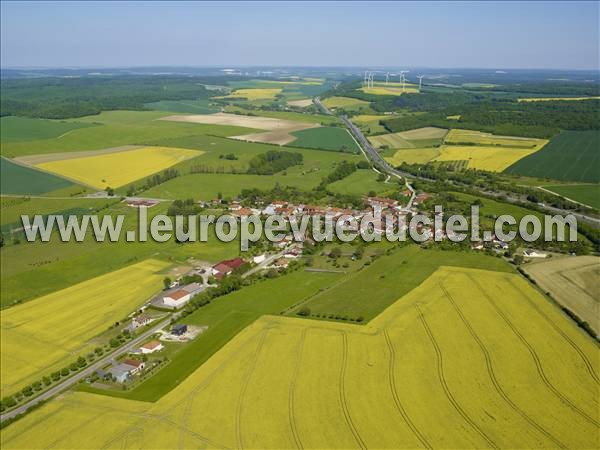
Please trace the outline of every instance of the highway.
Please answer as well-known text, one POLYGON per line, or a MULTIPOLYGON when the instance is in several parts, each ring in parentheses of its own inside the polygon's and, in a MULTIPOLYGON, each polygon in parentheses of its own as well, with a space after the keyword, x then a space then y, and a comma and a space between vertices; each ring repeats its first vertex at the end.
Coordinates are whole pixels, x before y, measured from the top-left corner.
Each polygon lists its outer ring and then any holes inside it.
MULTIPOLYGON (((412 178, 426 180, 433 182, 435 181, 408 173, 400 171, 392 167, 373 147, 357 126, 352 123, 346 116, 340 116, 340 118, 357 141, 376 168, 383 172, 398 178, 403 177, 408 180, 412 178)), ((596 227, 600 226, 600 218, 584 214, 571 210, 561 209, 546 205, 542 208, 547 213, 561 215, 574 215, 577 219, 596 227)), ((503 202, 514 204, 528 203, 526 198, 511 192, 499 192, 489 191, 481 189, 480 193, 495 198, 504 197, 503 202)), ((321 103, 319 97, 315 97, 312 102, 326 114, 333 115, 333 113, 321 103)), ((414 191, 409 205, 409 207, 414 199, 414 191)), ((412 191, 407 180, 407 186, 412 191)), ((456 183, 448 181, 451 185, 456 183)))

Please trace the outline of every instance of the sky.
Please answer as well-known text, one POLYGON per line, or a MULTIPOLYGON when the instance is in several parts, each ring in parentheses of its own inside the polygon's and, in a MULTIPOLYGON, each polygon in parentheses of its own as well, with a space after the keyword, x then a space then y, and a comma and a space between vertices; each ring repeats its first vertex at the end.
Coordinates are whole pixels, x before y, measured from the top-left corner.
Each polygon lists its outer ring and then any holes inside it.
POLYGON ((68 67, 199 66, 391 66, 443 68, 514 68, 599 69, 599 2, 369 2, 242 2, 220 3, 168 2, 22 2, 1 0, 0 65, 4 67, 68 67))

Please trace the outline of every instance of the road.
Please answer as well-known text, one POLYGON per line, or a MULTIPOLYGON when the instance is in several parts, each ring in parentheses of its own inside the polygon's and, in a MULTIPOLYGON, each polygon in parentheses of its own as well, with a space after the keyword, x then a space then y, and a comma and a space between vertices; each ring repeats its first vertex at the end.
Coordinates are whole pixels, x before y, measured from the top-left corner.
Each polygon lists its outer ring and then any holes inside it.
MULTIPOLYGON (((358 142, 361 147, 368 156, 375 167, 383 172, 394 176, 398 178, 413 179, 419 179, 431 181, 435 181, 408 173, 400 171, 394 168, 375 150, 359 128, 352 123, 346 116, 341 116, 340 118, 358 142)), ((596 227, 600 227, 600 218, 584 214, 571 210, 562 209, 546 205, 542 208, 547 213, 559 215, 567 215, 571 214, 581 221, 596 227)), ((526 203, 526 199, 520 197, 514 193, 510 192, 497 192, 487 191, 482 189, 479 193, 496 198, 504 196, 503 202, 514 204, 526 203)), ((333 114, 320 101, 317 96, 313 101, 322 111, 328 114, 333 114)), ((407 187, 411 190, 413 194, 407 208, 411 206, 414 199, 414 192, 407 182, 407 187)), ((452 185, 457 183, 449 182, 452 185)))
POLYGON ((140 345, 144 341, 159 330, 167 326, 172 318, 177 318, 177 314, 170 315, 153 327, 144 332, 127 343, 123 346, 116 349, 88 366, 80 372, 52 387, 45 392, 10 411, 5 413, 0 416, 0 422, 14 417, 22 413, 26 412, 26 410, 42 401, 48 400, 55 395, 71 387, 83 379, 90 375, 96 370, 108 365, 116 354, 125 353, 140 345))
MULTIPOLYGON (((38 403, 49 399, 61 392, 68 389, 97 370, 111 363, 115 355, 128 352, 137 347, 151 336, 168 325, 172 319, 177 319, 180 313, 169 314, 164 320, 159 322, 154 326, 128 342, 123 346, 118 348, 86 367, 80 372, 52 387, 38 396, 21 405, 10 411, 0 415, 0 422, 14 417, 25 412, 30 408, 38 403)), ((273 261, 284 255, 291 247, 288 247, 268 257, 264 261, 243 274, 242 277, 246 277, 262 269, 267 266, 273 261)))
POLYGON ((279 252, 268 257, 263 261, 243 274, 242 273, 242 278, 245 278, 261 270, 270 264, 277 259, 283 256, 292 246, 289 246, 279 252))

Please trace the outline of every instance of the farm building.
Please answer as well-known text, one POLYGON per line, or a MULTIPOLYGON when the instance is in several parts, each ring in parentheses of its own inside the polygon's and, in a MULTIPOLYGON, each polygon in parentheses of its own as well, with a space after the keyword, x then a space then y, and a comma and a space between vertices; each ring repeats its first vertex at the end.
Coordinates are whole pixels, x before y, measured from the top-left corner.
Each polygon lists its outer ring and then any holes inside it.
POLYGON ((142 207, 149 208, 154 206, 159 203, 159 202, 155 200, 137 199, 129 199, 131 200, 126 200, 126 204, 130 207, 134 207, 138 208, 142 207))
POLYGON ((145 363, 141 361, 133 359, 125 359, 122 364, 123 365, 128 366, 130 369, 130 374, 133 375, 139 372, 145 368, 145 363))
POLYGON ((212 274, 215 278, 220 279, 225 276, 230 274, 236 269, 243 265, 246 262, 241 258, 236 258, 228 260, 222 261, 212 267, 212 274))
POLYGON ((142 354, 149 354, 162 350, 164 347, 160 341, 154 340, 149 342, 148 342, 140 347, 140 350, 142 354))
POLYGON ((171 334, 178 336, 180 336, 186 333, 188 328, 187 325, 183 324, 177 324, 179 325, 175 325, 172 327, 171 334))
POLYGON ((204 288, 203 284, 196 283, 192 283, 169 291, 163 295, 163 301, 164 305, 175 308, 179 308, 183 306, 195 295, 201 292, 204 288))
POLYGON ((124 383, 130 379, 132 374, 132 370, 134 367, 124 363, 122 363, 114 366, 109 369, 108 373, 110 373, 116 382, 120 383, 124 383))

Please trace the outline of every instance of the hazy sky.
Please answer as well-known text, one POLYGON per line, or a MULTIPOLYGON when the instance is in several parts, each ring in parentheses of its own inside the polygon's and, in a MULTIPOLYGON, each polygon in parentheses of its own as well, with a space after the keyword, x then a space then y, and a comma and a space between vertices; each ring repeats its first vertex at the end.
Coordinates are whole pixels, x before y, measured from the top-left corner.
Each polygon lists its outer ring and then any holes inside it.
POLYGON ((574 68, 599 69, 599 2, 500 2, 364 3, 356 2, 306 3, 246 2, 242 3, 142 2, 121 3, 115 2, 15 2, 1 0, 1 63, 3 67, 26 66, 86 66, 90 67, 168 65, 208 66, 241 65, 398 66, 509 68, 574 68))

